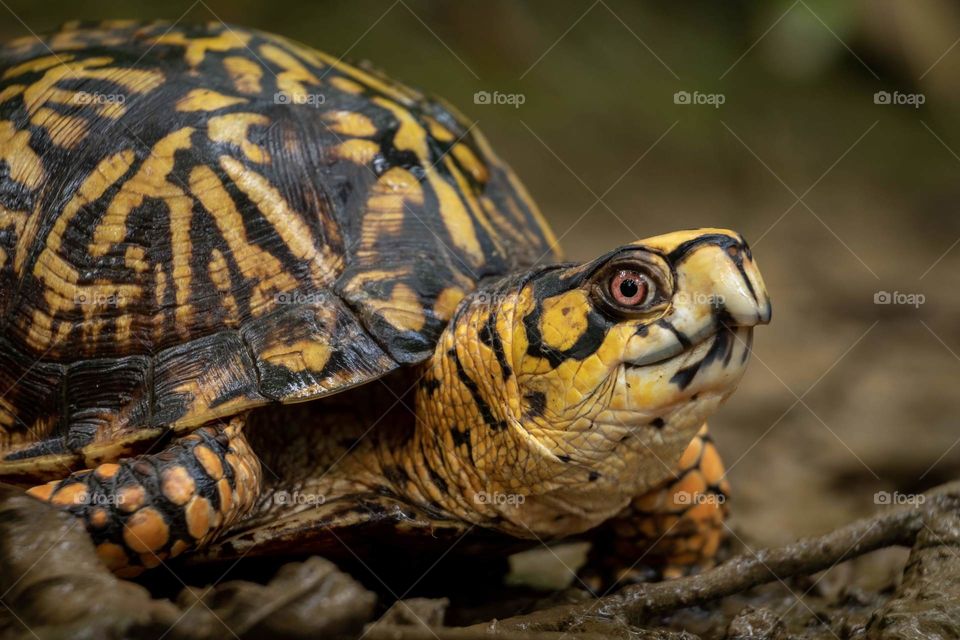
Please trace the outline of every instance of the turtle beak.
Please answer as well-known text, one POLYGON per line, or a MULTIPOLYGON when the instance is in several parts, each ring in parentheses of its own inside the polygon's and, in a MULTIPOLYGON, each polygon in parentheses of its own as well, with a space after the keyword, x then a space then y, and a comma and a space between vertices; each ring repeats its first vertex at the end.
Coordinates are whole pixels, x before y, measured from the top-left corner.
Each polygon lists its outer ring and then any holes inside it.
POLYGON ((717 322, 730 328, 752 326, 770 323, 772 312, 771 303, 763 280, 749 247, 738 233, 723 229, 703 229, 684 233, 683 241, 675 245, 668 257, 681 280, 681 289, 694 298, 696 303, 709 302, 717 322))
POLYGON ((761 275, 754 261, 749 247, 738 235, 736 241, 719 248, 716 256, 717 264, 714 272, 715 286, 721 306, 720 313, 720 321, 729 326, 750 327, 769 323, 772 316, 772 305, 761 275))

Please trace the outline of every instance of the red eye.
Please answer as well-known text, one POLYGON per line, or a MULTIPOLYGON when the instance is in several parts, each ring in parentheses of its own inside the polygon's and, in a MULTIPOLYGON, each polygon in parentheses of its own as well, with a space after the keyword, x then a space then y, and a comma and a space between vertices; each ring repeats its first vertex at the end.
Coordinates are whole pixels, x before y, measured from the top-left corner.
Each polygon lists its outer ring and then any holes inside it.
POLYGON ((614 275, 610 282, 610 292, 614 300, 619 304, 625 306, 636 306, 645 302, 647 298, 649 289, 647 278, 636 271, 630 270, 621 270, 614 275))

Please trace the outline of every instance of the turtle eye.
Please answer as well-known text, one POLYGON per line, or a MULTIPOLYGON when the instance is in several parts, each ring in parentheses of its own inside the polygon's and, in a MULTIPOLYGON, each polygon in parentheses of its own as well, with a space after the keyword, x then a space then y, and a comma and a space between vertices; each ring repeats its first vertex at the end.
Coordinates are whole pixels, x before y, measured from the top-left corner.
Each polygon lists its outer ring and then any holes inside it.
POLYGON ((617 304, 626 307, 639 307, 648 301, 653 289, 648 277, 636 270, 623 269, 614 273, 610 279, 609 284, 610 295, 617 304))

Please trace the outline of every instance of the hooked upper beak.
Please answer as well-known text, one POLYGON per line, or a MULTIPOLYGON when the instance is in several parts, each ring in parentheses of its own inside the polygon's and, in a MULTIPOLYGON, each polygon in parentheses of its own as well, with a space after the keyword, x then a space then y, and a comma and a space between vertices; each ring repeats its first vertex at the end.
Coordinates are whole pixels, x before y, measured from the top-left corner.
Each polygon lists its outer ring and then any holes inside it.
POLYGON ((736 244, 729 244, 722 253, 726 255, 726 264, 718 265, 716 287, 723 303, 723 321, 729 325, 748 327, 769 323, 772 316, 772 305, 761 275, 753 259, 749 247, 741 240, 736 244))
POLYGON ((694 239, 679 246, 672 252, 670 258, 675 268, 684 273, 687 280, 686 285, 696 291, 707 291, 711 294, 719 321, 729 327, 749 327, 769 323, 772 315, 771 302, 761 275, 749 247, 739 234, 732 231, 719 230, 706 230, 694 239))

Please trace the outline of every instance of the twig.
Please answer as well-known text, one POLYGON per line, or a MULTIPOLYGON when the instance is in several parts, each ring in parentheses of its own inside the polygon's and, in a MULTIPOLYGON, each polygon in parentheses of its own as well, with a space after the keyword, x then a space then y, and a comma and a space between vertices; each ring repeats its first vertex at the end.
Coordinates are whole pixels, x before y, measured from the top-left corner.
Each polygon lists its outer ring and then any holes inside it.
POLYGON ((368 629, 363 636, 365 640, 512 640, 610 640, 610 635, 597 633, 578 633, 574 635, 568 632, 546 631, 525 631, 517 629, 489 629, 473 627, 439 627, 380 625, 375 624, 368 629))
POLYGON ((475 625, 472 629, 482 629, 542 631, 564 631, 588 618, 623 619, 636 623, 651 615, 707 602, 777 580, 812 574, 844 561, 884 547, 899 545, 912 546, 927 519, 946 509, 956 509, 960 498, 960 480, 939 486, 926 494, 926 500, 919 506, 908 505, 885 510, 873 516, 859 520, 821 536, 802 539, 792 544, 736 557, 712 570, 698 575, 667 582, 630 586, 616 594, 585 603, 566 605, 504 620, 493 624, 475 625))

